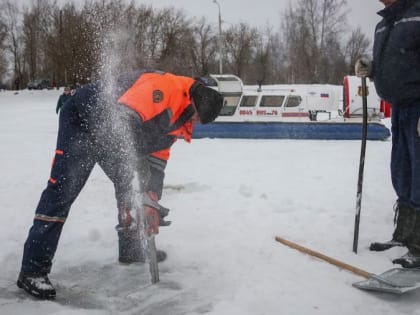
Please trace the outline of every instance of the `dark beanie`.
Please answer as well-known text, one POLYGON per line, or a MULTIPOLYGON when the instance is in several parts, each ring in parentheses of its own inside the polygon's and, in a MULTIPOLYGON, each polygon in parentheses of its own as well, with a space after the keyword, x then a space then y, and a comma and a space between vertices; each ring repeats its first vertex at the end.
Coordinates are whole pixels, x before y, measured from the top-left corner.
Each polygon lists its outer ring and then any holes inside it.
POLYGON ((206 86, 199 82, 195 82, 190 89, 190 94, 193 99, 199 115, 201 123, 204 124, 209 123, 215 120, 223 106, 223 98, 221 94, 215 90, 211 88, 206 86))

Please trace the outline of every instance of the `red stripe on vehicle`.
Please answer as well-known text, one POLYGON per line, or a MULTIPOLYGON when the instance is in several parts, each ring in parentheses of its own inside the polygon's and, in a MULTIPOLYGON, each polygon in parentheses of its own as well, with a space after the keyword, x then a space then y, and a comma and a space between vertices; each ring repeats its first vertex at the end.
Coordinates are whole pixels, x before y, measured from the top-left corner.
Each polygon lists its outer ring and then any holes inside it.
POLYGON ((308 117, 309 115, 309 113, 305 112, 285 112, 287 113, 282 113, 282 117, 308 117))

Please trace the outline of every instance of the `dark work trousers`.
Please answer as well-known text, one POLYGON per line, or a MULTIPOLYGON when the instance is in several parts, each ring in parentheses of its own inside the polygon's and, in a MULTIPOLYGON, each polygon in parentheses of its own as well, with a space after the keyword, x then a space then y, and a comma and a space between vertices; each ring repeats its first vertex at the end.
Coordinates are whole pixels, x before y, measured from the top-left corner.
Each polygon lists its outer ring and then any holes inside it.
POLYGON ((97 110, 99 106, 95 89, 91 87, 86 87, 79 90, 62 108, 60 114, 56 152, 47 186, 43 192, 36 210, 35 217, 27 239, 25 243, 21 271, 27 273, 46 274, 50 272, 54 255, 56 251, 61 232, 72 204, 80 193, 97 162, 114 184, 117 201, 119 208, 127 208, 131 206, 133 190, 132 184, 134 164, 132 154, 132 142, 125 137, 129 132, 124 125, 105 115, 97 110))
POLYGON ((398 204, 404 206, 413 208, 420 212, 420 133, 419 135, 420 103, 415 106, 411 106, 403 107, 393 106, 392 111, 392 143, 391 166, 391 171, 392 183, 398 198, 398 204))

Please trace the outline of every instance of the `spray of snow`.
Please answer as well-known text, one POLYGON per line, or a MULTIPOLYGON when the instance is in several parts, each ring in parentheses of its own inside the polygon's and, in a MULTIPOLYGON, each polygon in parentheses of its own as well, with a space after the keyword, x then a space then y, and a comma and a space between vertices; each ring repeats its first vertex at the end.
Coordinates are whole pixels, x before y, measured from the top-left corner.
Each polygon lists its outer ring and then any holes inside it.
MULTIPOLYGON (((123 54, 122 47, 124 47, 123 43, 127 41, 128 33, 122 26, 117 29, 111 30, 102 34, 100 79, 102 88, 100 94, 100 99, 105 103, 103 117, 101 117, 109 123, 105 124, 111 128, 104 128, 101 136, 111 138, 117 139, 124 142, 115 144, 129 149, 127 153, 129 157, 130 169, 133 169, 134 175, 131 184, 131 193, 130 191, 132 209, 130 209, 131 218, 135 219, 139 224, 133 227, 142 227, 145 220, 143 208, 142 186, 146 180, 140 171, 142 167, 142 161, 140 157, 136 155, 134 134, 127 127, 126 122, 122 120, 116 105, 117 100, 120 96, 121 91, 118 87, 118 77, 124 69, 123 62, 123 54)), ((143 249, 147 248, 147 238, 144 227, 139 229, 140 237, 143 249)))

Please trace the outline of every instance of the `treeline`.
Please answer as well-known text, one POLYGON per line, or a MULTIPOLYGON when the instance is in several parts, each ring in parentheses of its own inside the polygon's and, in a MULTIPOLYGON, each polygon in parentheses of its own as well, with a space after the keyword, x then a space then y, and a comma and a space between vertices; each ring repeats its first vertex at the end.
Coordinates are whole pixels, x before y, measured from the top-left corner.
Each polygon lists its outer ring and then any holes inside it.
POLYGON ((172 7, 160 9, 121 0, 86 0, 81 6, 70 2, 60 6, 53 0, 33 0, 30 6, 19 7, 14 0, 0 0, 0 82, 11 86, 17 77, 24 88, 29 80, 45 78, 60 84, 84 83, 102 76, 140 68, 154 68, 189 76, 202 76, 212 73, 219 73, 219 60, 221 51, 223 72, 238 75, 248 84, 265 83, 323 83, 340 84, 344 75, 351 73, 356 58, 367 52, 370 42, 360 29, 350 30, 346 24, 347 0, 298 0, 283 12, 279 30, 275 30, 271 27, 255 28, 246 23, 223 25, 223 30, 220 37, 218 27, 204 18, 189 17, 183 10, 172 7))

